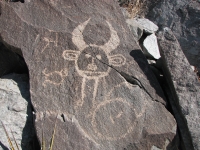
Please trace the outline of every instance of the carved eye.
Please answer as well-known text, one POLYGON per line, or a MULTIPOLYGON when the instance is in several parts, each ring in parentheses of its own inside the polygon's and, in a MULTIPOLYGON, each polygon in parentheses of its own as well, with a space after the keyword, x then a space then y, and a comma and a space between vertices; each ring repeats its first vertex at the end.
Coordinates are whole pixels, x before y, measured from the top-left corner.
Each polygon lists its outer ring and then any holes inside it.
POLYGON ((100 61, 101 59, 101 55, 96 55, 96 56, 100 61))
POLYGON ((92 56, 89 54, 85 54, 86 59, 87 58, 90 58, 92 56))

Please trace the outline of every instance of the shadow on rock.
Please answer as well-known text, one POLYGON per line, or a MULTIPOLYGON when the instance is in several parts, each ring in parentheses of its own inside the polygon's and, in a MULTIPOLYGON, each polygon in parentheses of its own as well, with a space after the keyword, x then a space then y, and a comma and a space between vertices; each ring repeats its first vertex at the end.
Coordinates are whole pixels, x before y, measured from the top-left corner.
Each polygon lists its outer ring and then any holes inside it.
MULTIPOLYGON (((37 138, 34 126, 33 108, 31 102, 30 98, 29 75, 28 68, 21 52, 21 49, 12 46, 4 42, 0 35, 0 78, 3 79, 8 79, 12 80, 16 83, 21 95, 24 98, 19 98, 20 100, 24 100, 27 102, 26 107, 26 114, 25 126, 23 127, 21 145, 22 150, 39 150, 40 148, 37 138)), ((7 148, 6 148, 4 144, 0 142, 0 147, 1 147, 5 150, 9 149, 7 148)), ((16 99, 10 95, 11 98, 18 103, 18 99, 16 99)), ((12 91, 12 86, 11 89, 12 91)))
POLYGON ((0 140, 0 146, 1 146, 3 150, 10 150, 3 144, 0 140))
POLYGON ((7 74, 12 73, 25 74, 23 73, 28 74, 28 69, 24 59, 22 56, 21 49, 17 48, 14 47, 9 45, 2 40, 1 35, 0 37, 0 69, 0 77, 7 74))
POLYGON ((158 90, 162 88, 159 85, 158 80, 157 82, 156 78, 151 69, 150 66, 149 66, 147 61, 143 61, 146 59, 144 55, 141 51, 142 50, 136 49, 136 50, 132 50, 130 53, 130 54, 134 59, 137 63, 138 65, 141 69, 149 81, 150 85, 155 89, 156 93, 166 101, 166 99, 162 90, 158 90))

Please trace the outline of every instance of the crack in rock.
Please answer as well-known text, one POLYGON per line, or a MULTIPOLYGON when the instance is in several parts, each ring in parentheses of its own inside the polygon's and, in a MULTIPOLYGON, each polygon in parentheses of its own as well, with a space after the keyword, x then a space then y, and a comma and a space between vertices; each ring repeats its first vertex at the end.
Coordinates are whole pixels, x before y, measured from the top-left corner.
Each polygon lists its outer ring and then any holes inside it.
MULTIPOLYGON (((96 59, 103 64, 111 68, 121 75, 128 83, 135 85, 137 85, 142 89, 149 95, 153 102, 154 101, 160 103, 165 106, 163 103, 156 99, 154 99, 148 91, 143 85, 140 80, 133 76, 126 73, 122 71, 117 70, 116 68, 111 65, 108 64, 104 62, 96 57, 92 56, 91 54, 84 52, 86 54, 91 55, 91 57, 92 57, 96 59)), ((90 45, 88 44, 91 49, 92 49, 90 45)))

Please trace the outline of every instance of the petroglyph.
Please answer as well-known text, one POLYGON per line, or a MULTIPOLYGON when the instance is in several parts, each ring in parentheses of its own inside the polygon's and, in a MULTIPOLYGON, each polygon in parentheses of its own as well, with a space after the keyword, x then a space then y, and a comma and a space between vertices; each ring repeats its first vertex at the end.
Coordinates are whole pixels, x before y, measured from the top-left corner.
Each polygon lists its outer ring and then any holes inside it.
POLYGON ((89 19, 75 28, 72 33, 72 40, 74 44, 78 47, 79 51, 73 50, 65 50, 63 53, 63 58, 69 61, 75 61, 75 66, 76 70, 81 77, 83 77, 82 88, 82 94, 81 98, 77 103, 78 106, 82 106, 84 102, 85 94, 85 90, 87 90, 85 86, 89 79, 90 80, 94 80, 94 89, 92 101, 94 103, 95 101, 98 85, 100 79, 108 75, 111 69, 108 65, 102 65, 102 61, 103 62, 110 65, 119 67, 125 64, 126 60, 124 56, 120 54, 112 55, 110 53, 117 48, 120 42, 119 38, 116 31, 114 29, 111 24, 107 21, 106 21, 110 30, 111 34, 110 38, 107 43, 104 44, 99 46, 94 44, 86 44, 83 37, 83 32, 86 26, 90 20, 90 17, 89 19))
POLYGON ((63 82, 64 78, 68 75, 68 71, 67 69, 63 69, 60 71, 56 71, 48 73, 47 74, 47 69, 45 68, 42 73, 44 74, 45 78, 44 83, 43 81, 43 86, 46 86, 47 83, 55 85, 59 85, 63 82))
MULTIPOLYGON (((124 86, 131 86, 125 82, 119 84, 114 87, 109 91, 105 93, 107 93, 102 100, 97 102, 96 98, 99 85, 103 85, 103 82, 105 82, 105 77, 108 76, 112 68, 108 66, 118 67, 122 66, 127 62, 124 56, 120 54, 111 54, 118 46, 120 42, 119 38, 116 32, 110 23, 106 21, 111 33, 110 39, 104 45, 86 44, 83 37, 83 32, 90 20, 89 18, 88 20, 79 25, 73 30, 72 35, 72 39, 73 43, 77 46, 78 50, 63 50, 62 56, 65 60, 70 61, 74 61, 75 69, 80 77, 82 77, 81 90, 81 97, 75 103, 74 107, 78 114, 68 114, 62 111, 62 115, 64 113, 65 120, 69 122, 73 122, 81 133, 83 135, 88 139, 98 145, 95 141, 96 139, 92 134, 96 135, 97 139, 105 140, 109 140, 114 141, 126 137, 134 129, 135 125, 137 119, 144 115, 145 110, 141 108, 141 109, 134 108, 132 103, 129 102, 123 97, 118 96, 112 99, 112 94, 115 89, 119 88, 117 91, 124 86), (90 125, 91 130, 89 131, 87 127, 85 127, 85 122, 78 120, 79 109, 84 103, 88 97, 92 105, 85 118, 90 125)), ((52 84, 57 86, 63 83, 66 76, 68 76, 68 72, 67 68, 59 71, 48 72, 46 68, 41 72, 44 74, 44 78, 43 86, 46 86, 48 84, 52 84)), ((56 45, 56 41, 45 38, 44 39, 47 43, 43 49, 45 50, 51 42, 56 45)), ((50 114, 46 113, 46 115, 52 115, 50 114)), ((59 119, 63 121, 62 117, 59 119)))
POLYGON ((41 50, 41 53, 43 53, 50 44, 51 43, 53 43, 57 48, 58 44, 58 33, 54 33, 56 34, 56 36, 55 40, 51 39, 48 37, 44 37, 43 40, 43 42, 44 40, 46 44, 44 46, 41 50))
MULTIPOLYGON (((135 106, 132 99, 125 100, 125 98, 120 94, 116 95, 122 89, 128 91, 127 89, 133 90, 132 86, 126 82, 124 82, 115 86, 110 90, 107 93, 104 98, 104 100, 96 104, 90 111, 90 115, 86 115, 84 120, 79 119, 80 115, 80 112, 76 114, 72 114, 68 112, 64 111, 55 111, 37 112, 36 114, 38 119, 41 120, 46 117, 50 117, 55 116, 59 113, 58 119, 62 122, 72 122, 77 128, 81 134, 94 143, 98 146, 97 139, 102 140, 106 140, 115 141, 124 138, 134 130, 136 126, 137 120, 139 120, 145 113, 148 103, 141 103, 146 105, 141 105, 136 101, 138 109, 133 106, 135 106), (89 130, 87 126, 91 126, 90 127, 89 130), (115 96, 113 97, 113 93, 115 96), (109 99, 112 97, 113 99, 109 99)), ((131 98, 131 95, 127 96, 131 98)))
MULTIPOLYGON (((135 120, 142 116, 144 110, 141 109, 141 112, 135 109, 132 104, 127 101, 122 97, 119 96, 112 99, 111 95, 114 89, 120 88, 121 84, 119 84, 114 87, 109 91, 105 93, 108 93, 104 97, 101 102, 96 102, 96 97, 98 89, 99 83, 104 81, 106 76, 108 76, 112 68, 108 66, 119 67, 125 64, 126 60, 124 56, 120 54, 111 54, 118 46, 120 42, 119 38, 116 32, 110 23, 106 21, 111 33, 110 39, 104 45, 86 44, 83 37, 83 32, 90 20, 89 18, 88 20, 79 25, 73 30, 72 35, 72 39, 73 43, 77 46, 78 50, 63 50, 62 56, 65 60, 70 61, 74 61, 76 71, 81 78, 82 76, 81 91, 81 95, 80 99, 76 101, 74 108, 77 110, 77 114, 65 114, 65 118, 64 120, 69 121, 74 123, 82 134, 95 143, 94 136, 90 134, 96 133, 95 134, 97 138, 103 140, 117 140, 123 138, 128 134, 134 129, 135 120), (85 101, 89 97, 89 101, 92 102, 92 106, 85 117, 93 130, 88 132, 88 128, 84 127, 85 122, 79 122, 78 118, 79 108, 83 105, 85 101), (90 91, 88 87, 88 86, 90 86, 90 91), (88 95, 85 94, 92 94, 88 95)), ((48 84, 53 84, 57 86, 63 83, 64 79, 68 74, 67 69, 47 73, 47 69, 44 69, 43 73, 45 77, 44 86, 48 84)), ((49 43, 53 41, 45 39, 49 43)), ((61 116, 60 120, 64 121, 61 116)))
POLYGON ((116 98, 118 99, 108 100, 107 100, 99 104, 95 110, 92 117, 92 125, 95 132, 98 136, 100 138, 106 140, 117 140, 123 138, 129 133, 133 130, 135 121, 136 120, 136 116, 134 112, 134 108, 126 101, 120 98, 116 98), (111 117, 106 117, 109 115, 106 113, 110 113, 109 116, 111 117), (121 134, 122 132, 123 130, 123 134, 121 134))
MULTIPOLYGON (((128 89, 126 91, 132 90, 133 92, 133 87, 136 87, 133 85, 131 85, 127 82, 123 82, 115 86, 107 93, 104 103, 106 102, 106 99, 110 99, 111 96, 112 98, 113 92, 114 94, 116 90, 119 91, 121 89, 126 89, 124 88, 128 89)), ((147 107, 147 103, 148 104, 145 100, 143 100, 143 104, 141 107, 138 102, 137 104, 137 107, 136 108, 133 106, 134 107, 134 111, 136 118, 138 118, 142 116, 142 114, 143 116, 147 107)), ((136 96, 136 95, 140 93, 134 93, 134 94, 136 97, 140 97, 140 95, 136 96)), ((135 104, 131 104, 129 105, 134 105, 135 104)), ((124 101, 126 101, 125 99, 124 101)), ((120 116, 120 113, 119 114, 120 116)))
POLYGON ((92 118, 92 126, 95 133, 100 139, 105 140, 109 140, 113 141, 114 140, 118 140, 122 138, 124 138, 135 129, 135 125, 138 119, 144 115, 146 110, 147 104, 146 102, 144 106, 139 106, 139 103, 137 103, 137 108, 134 107, 134 103, 129 100, 129 101, 125 100, 122 96, 117 96, 117 98, 110 99, 108 98, 112 97, 112 94, 117 92, 121 89, 126 87, 128 89, 133 90, 129 84, 128 85, 126 81, 122 83, 117 85, 110 90, 105 97, 104 101, 100 102, 92 111, 90 116, 88 116, 92 118))
POLYGON ((49 51, 54 48, 56 49, 58 46, 58 33, 54 32, 50 30, 49 29, 46 33, 45 35, 45 33, 39 34, 36 36, 35 41, 34 41, 32 46, 34 50, 33 53, 33 59, 34 57, 35 61, 39 61, 43 62, 44 61, 41 56, 42 53, 43 55, 46 51, 50 50, 49 51))

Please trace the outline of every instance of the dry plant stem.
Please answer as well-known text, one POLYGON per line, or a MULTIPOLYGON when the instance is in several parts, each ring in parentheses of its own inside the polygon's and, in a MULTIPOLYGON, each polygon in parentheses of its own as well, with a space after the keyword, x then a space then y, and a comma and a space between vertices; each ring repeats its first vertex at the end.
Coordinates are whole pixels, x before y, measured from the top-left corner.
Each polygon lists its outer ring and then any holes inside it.
POLYGON ((56 118, 53 132, 50 145, 50 150, 52 150, 53 146, 53 145, 55 134, 56 125, 58 114, 57 114, 56 118))
POLYGON ((45 150, 45 142, 44 135, 43 126, 42 128, 42 150, 45 150))
POLYGON ((124 8, 125 6, 127 10, 130 15, 130 18, 133 18, 140 14, 142 10, 142 8, 144 5, 144 4, 143 0, 130 0, 132 1, 129 0, 128 4, 124 5, 124 8))
POLYGON ((135 5, 132 4, 132 6, 131 10, 129 10, 131 14, 131 18, 135 17, 137 15, 141 8, 142 4, 141 5, 140 0, 137 0, 135 5))
POLYGON ((19 150, 19 148, 15 138, 11 129, 11 133, 14 140, 15 144, 17 148, 17 150, 19 150))
MULTIPOLYGON (((55 136, 56 126, 58 114, 57 115, 55 121, 54 127, 52 135, 51 140, 49 147, 49 150, 52 150, 53 148, 54 138, 55 136)), ((43 126, 42 127, 42 146, 41 150, 45 150, 46 148, 44 135, 43 126)))
POLYGON ((2 121, 1 122, 1 123, 6 134, 10 147, 11 150, 15 150, 13 146, 12 142, 6 129, 2 121))

